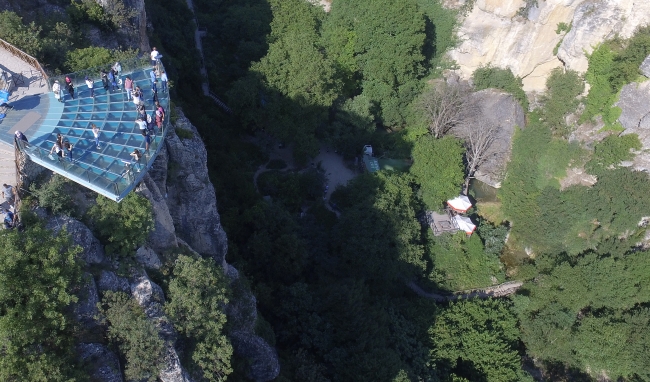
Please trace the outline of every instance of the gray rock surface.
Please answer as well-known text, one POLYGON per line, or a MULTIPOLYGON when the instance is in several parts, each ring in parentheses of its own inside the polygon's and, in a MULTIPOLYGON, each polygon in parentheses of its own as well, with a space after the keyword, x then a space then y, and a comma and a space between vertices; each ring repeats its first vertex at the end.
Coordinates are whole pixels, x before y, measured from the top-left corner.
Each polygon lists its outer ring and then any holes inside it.
POLYGON ((248 373, 248 377, 255 381, 261 382, 270 381, 276 378, 280 371, 280 367, 276 353, 274 349, 260 337, 253 334, 247 331, 233 331, 230 335, 230 339, 233 346, 233 350, 239 355, 247 358, 250 363, 250 369, 248 373))
POLYGON ((145 246, 141 246, 136 252, 136 261, 140 264, 146 268, 156 269, 160 269, 162 263, 159 257, 154 250, 145 246))
POLYGON ((650 78, 650 54, 649 56, 645 58, 645 59, 640 66, 640 68, 639 69, 644 76, 650 78))
POLYGON ((97 343, 81 343, 76 346, 77 353, 82 361, 88 365, 90 369, 90 376, 92 381, 101 382, 123 382, 122 375, 120 369, 120 365, 118 357, 105 346, 97 343))
POLYGON ((642 149, 634 158, 632 167, 636 170, 641 171, 650 171, 650 132, 650 82, 647 81, 642 83, 632 83, 624 86, 621 91, 619 100, 616 105, 621 108, 621 113, 619 121, 625 130, 622 134, 637 134, 642 144, 642 149))
POLYGON ((164 366, 158 378, 163 382, 190 382, 191 380, 187 372, 182 366, 174 346, 176 339, 176 332, 171 323, 164 314, 163 308, 164 300, 164 295, 162 289, 156 284, 150 280, 146 272, 143 271, 131 279, 130 284, 131 293, 138 303, 144 310, 149 320, 153 322, 158 329, 160 337, 166 342, 166 352, 164 358, 164 366))
POLYGON ((505 168, 510 156, 512 145, 512 139, 516 126, 523 128, 525 123, 524 110, 512 95, 495 89, 485 89, 472 94, 471 99, 478 111, 461 127, 455 129, 453 133, 462 138, 466 136, 468 130, 474 126, 487 123, 500 126, 495 139, 488 150, 488 159, 479 166, 475 174, 475 178, 493 187, 499 188, 505 172, 505 168))
POLYGON ((172 130, 168 135, 166 143, 170 167, 176 169, 168 175, 168 193, 167 204, 176 228, 176 235, 184 240, 196 251, 202 254, 212 256, 218 264, 224 264, 227 248, 227 237, 221 225, 216 203, 215 190, 208 177, 207 160, 207 151, 195 127, 186 118, 178 108, 175 112, 179 114, 175 127, 190 130, 194 133, 193 139, 180 139, 172 130))
POLYGON ((126 278, 117 276, 113 271, 102 270, 99 277, 98 284, 99 290, 103 292, 106 291, 119 291, 127 293, 131 292, 130 291, 130 286, 128 281, 126 278))
POLYGON ((83 250, 81 257, 87 264, 101 264, 105 259, 105 254, 104 249, 97 238, 96 239, 89 228, 79 221, 68 216, 62 215, 58 215, 56 216, 50 216, 46 223, 46 227, 56 233, 57 233, 64 227, 70 235, 74 244, 79 245, 83 250))
POLYGON ((156 251, 161 252, 168 248, 177 246, 174 222, 170 213, 168 206, 164 197, 161 193, 155 181, 151 178, 149 174, 146 174, 142 181, 137 187, 136 192, 145 197, 151 202, 154 218, 154 227, 147 240, 148 245, 156 251))
POLYGON ((98 322, 94 318, 98 313, 97 304, 99 301, 97 287, 93 278, 89 273, 84 273, 82 286, 77 294, 78 301, 72 305, 74 317, 83 327, 90 329, 98 325, 98 322))

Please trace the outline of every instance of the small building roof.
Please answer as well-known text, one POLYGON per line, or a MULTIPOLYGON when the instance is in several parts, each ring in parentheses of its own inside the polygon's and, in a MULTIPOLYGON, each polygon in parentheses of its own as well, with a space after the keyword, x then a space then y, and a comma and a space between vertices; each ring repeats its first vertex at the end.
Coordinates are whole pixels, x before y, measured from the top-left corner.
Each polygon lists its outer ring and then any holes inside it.
POLYGON ((476 229, 476 225, 472 223, 471 219, 467 217, 457 215, 453 217, 453 218, 459 229, 465 232, 466 234, 471 235, 474 231, 476 229))
POLYGON ((447 201, 448 206, 455 211, 460 213, 464 213, 472 207, 472 204, 467 196, 463 195, 459 195, 458 197, 451 199, 447 201))

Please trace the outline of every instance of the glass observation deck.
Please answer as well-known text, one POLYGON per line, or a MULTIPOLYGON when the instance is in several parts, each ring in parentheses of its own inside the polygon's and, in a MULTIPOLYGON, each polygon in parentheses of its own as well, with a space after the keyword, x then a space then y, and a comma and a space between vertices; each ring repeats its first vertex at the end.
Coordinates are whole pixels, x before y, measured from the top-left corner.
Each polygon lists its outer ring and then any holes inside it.
MULTIPOLYGON (((108 70, 109 65, 66 75, 72 79, 75 89, 75 100, 65 90, 65 75, 48 78, 50 89, 55 80, 59 81, 65 102, 59 102, 52 92, 42 96, 48 98, 40 105, 48 107, 38 125, 29 129, 29 143, 17 140, 19 149, 24 152, 36 163, 115 201, 119 202, 141 181, 162 147, 169 123, 169 92, 163 93, 158 79, 158 100, 165 110, 166 116, 161 129, 155 125, 148 151, 145 151, 145 139, 136 121, 138 117, 135 103, 128 99, 122 83, 119 90, 112 91, 104 89, 100 76, 100 69, 108 70), (51 151, 57 139, 57 134, 61 134, 63 138, 73 145, 71 159, 64 149, 65 157, 61 158, 51 151), (87 74, 94 82, 94 98, 90 96, 90 91, 84 80, 87 74), (92 123, 100 129, 100 148, 95 144, 92 123), (137 148, 143 157, 135 163, 131 154, 137 148)), ((151 75, 153 69, 148 57, 121 63, 122 71, 120 78, 123 82, 127 75, 133 80, 134 84, 142 89, 145 112, 155 120, 151 75)), ((156 70, 164 70, 160 61, 156 70)))

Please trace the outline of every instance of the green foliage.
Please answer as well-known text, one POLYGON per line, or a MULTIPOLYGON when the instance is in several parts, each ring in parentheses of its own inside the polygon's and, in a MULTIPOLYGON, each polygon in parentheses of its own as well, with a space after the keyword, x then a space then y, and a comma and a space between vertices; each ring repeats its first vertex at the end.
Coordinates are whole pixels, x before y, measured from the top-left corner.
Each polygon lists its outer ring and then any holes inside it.
POLYGON ((191 130, 180 128, 175 128, 175 132, 178 137, 183 140, 184 139, 192 139, 194 138, 194 134, 191 130))
POLYGON ((570 366, 588 370, 592 376, 605 374, 614 379, 638 377, 642 380, 648 379, 648 342, 650 338, 644 328, 650 317, 647 308, 642 308, 650 298, 649 290, 644 286, 648 268, 648 253, 643 251, 629 251, 634 242, 619 241, 617 250, 608 244, 609 249, 598 250, 601 254, 587 252, 574 260, 558 255, 546 255, 536 260, 537 266, 542 272, 533 282, 527 285, 527 293, 514 299, 521 324, 522 337, 531 356, 553 361, 558 361, 570 366))
POLYGON ((67 12, 74 24, 90 23, 95 25, 105 31, 114 31, 120 28, 126 28, 133 27, 131 19, 137 15, 137 11, 132 8, 127 8, 123 2, 118 0, 107 0, 103 2, 103 6, 93 0, 72 0, 71 5, 67 7, 67 12))
POLYGON ((480 90, 490 88, 495 88, 503 90, 511 94, 521 105, 525 112, 528 110, 528 99, 522 87, 523 87, 522 79, 515 76, 510 69, 504 69, 488 65, 488 66, 478 68, 473 72, 472 79, 476 90, 480 90))
POLYGON ((151 203, 145 198, 132 192, 119 203, 115 202, 100 195, 96 199, 97 204, 90 208, 88 215, 93 229, 106 248, 108 253, 124 257, 133 256, 137 248, 144 243, 153 227, 153 220, 151 203))
POLYGON ((437 362, 444 362, 450 364, 456 374, 473 381, 493 381, 498 382, 513 381, 533 381, 531 377, 521 369, 521 362, 517 351, 519 334, 516 317, 511 311, 508 303, 504 300, 491 299, 487 300, 472 300, 453 303, 438 316, 434 325, 429 331, 432 341, 435 346, 432 352, 432 361, 437 362))
POLYGON ((565 22, 561 22, 557 24, 556 34, 560 34, 563 32, 564 32, 568 33, 571 29, 572 25, 572 23, 568 24, 565 22))
POLYGON ((611 135, 607 137, 602 141, 597 143, 594 148, 594 152, 590 161, 586 164, 586 168, 590 173, 598 175, 604 170, 612 166, 618 166, 619 162, 632 160, 634 155, 630 150, 640 150, 642 146, 637 134, 620 135, 611 135))
POLYGON ((641 63, 650 53, 650 27, 642 27, 637 30, 634 36, 627 40, 623 41, 616 39, 604 42, 589 56, 589 66, 585 77, 591 86, 586 101, 586 107, 580 121, 585 121, 591 119, 598 114, 602 114, 606 125, 610 127, 615 124, 620 114, 620 108, 612 107, 616 100, 619 92, 623 86, 635 80, 639 74, 638 69, 641 63))
POLYGON ((578 96, 584 91, 584 84, 582 79, 576 71, 565 71, 559 68, 555 68, 552 72, 546 83, 547 90, 541 100, 543 104, 542 112, 542 116, 545 121, 551 128, 555 135, 567 137, 570 129, 566 126, 565 117, 576 109, 579 104, 578 96))
POLYGON ((478 234, 482 240, 484 245, 484 250, 487 255, 500 255, 505 245, 505 241, 508 231, 508 227, 504 225, 498 225, 496 226, 486 220, 481 220, 477 230, 478 234))
POLYGON ((164 365, 163 360, 165 348, 164 341, 159 337, 157 329, 153 322, 148 320, 143 310, 134 299, 124 293, 107 291, 102 299, 100 316, 103 321, 108 324, 108 336, 111 341, 116 343, 121 353, 126 358, 125 375, 129 380, 142 380, 155 381, 164 365))
POLYGON ((428 209, 440 210, 445 201, 458 195, 464 179, 463 155, 465 150, 460 141, 456 138, 449 136, 437 139, 427 133, 416 141, 413 151, 413 165, 410 170, 416 180, 420 185, 421 197, 428 209))
POLYGON ((0 340, 2 344, 2 357, 0 357, 0 379, 4 381, 28 380, 33 381, 68 381, 75 378, 73 331, 73 322, 70 316, 70 305, 78 300, 73 291, 80 281, 81 265, 77 257, 83 250, 77 246, 72 246, 69 236, 64 231, 56 235, 45 229, 41 222, 35 221, 22 234, 13 229, 0 232, 0 340))
POLYGON ((342 104, 336 106, 334 110, 335 118, 328 127, 326 134, 329 141, 347 158, 351 158, 358 155, 360 148, 372 140, 376 126, 372 111, 373 105, 369 98, 363 95, 359 95, 353 98, 345 100, 342 104))
POLYGON ((39 58, 44 46, 41 37, 42 28, 38 26, 33 22, 28 25, 24 25, 20 16, 13 12, 7 11, 0 12, 0 37, 18 48, 35 57, 39 58))
POLYGON ((423 48, 426 37, 424 15, 413 1, 384 0, 380 1, 365 0, 361 1, 342 0, 333 5, 331 11, 323 25, 324 44, 329 55, 345 69, 349 77, 361 79, 362 94, 378 106, 377 116, 379 121, 386 126, 400 126, 405 120, 404 111, 419 90, 420 84, 418 80, 424 73, 423 60, 424 62, 423 48))
POLYGON ((435 282, 441 287, 450 291, 459 291, 486 287, 493 284, 493 277, 500 281, 504 281, 505 277, 501 264, 497 255, 486 253, 480 237, 473 235, 469 237, 464 233, 455 233, 457 234, 437 237, 430 241, 429 250, 433 265, 433 270, 428 278, 435 282))
POLYGON ((93 68, 109 64, 111 63, 113 59, 111 53, 108 49, 101 47, 89 47, 87 48, 76 49, 68 52, 65 64, 68 71, 73 72, 81 71, 89 68, 93 68))
POLYGON ((289 211, 294 212, 298 212, 305 201, 318 199, 322 196, 325 182, 325 178, 323 173, 315 170, 312 170, 301 173, 296 173, 276 171, 270 171, 262 173, 257 180, 260 191, 263 195, 268 195, 272 197, 274 201, 279 202, 289 211))
POLYGON ((75 202, 72 197, 72 183, 64 177, 57 174, 54 174, 50 180, 39 188, 34 184, 30 185, 30 191, 32 195, 36 197, 40 206, 49 209, 52 213, 57 214, 61 213, 66 215, 75 216, 77 212, 75 202))
POLYGON ((191 357, 194 363, 200 368, 203 377, 209 381, 220 381, 225 380, 227 375, 231 373, 230 360, 232 353, 232 347, 223 332, 226 321, 226 316, 223 310, 228 301, 228 291, 226 278, 221 269, 215 265, 213 259, 196 259, 186 256, 179 256, 176 262, 171 280, 169 284, 169 300, 165 305, 165 310, 173 322, 176 329, 192 341, 191 357))
POLYGON ((420 236, 420 225, 415 216, 415 196, 411 188, 409 175, 379 172, 358 177, 334 198, 344 212, 337 227, 337 252, 349 271, 368 279, 384 283, 422 274, 427 267, 420 236))

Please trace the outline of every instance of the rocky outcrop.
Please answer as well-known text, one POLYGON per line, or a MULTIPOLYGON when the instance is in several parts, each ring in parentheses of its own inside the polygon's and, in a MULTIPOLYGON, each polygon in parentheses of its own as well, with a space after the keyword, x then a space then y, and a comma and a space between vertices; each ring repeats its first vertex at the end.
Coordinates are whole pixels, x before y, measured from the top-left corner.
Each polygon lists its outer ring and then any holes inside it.
POLYGON ((619 101, 615 104, 622 109, 619 121, 625 130, 622 134, 637 134, 642 144, 642 149, 635 157, 631 165, 635 170, 644 171, 650 171, 650 82, 644 82, 642 83, 632 83, 624 86, 621 91, 619 101))
POLYGON ((99 302, 99 298, 95 281, 90 273, 84 273, 83 278, 83 283, 80 292, 77 293, 79 300, 72 305, 75 320, 81 324, 83 328, 90 329, 95 327, 99 324, 95 319, 98 313, 97 303, 99 302))
POLYGON ((486 161, 481 164, 474 175, 475 178, 495 188, 500 187, 505 171, 506 164, 509 159, 512 146, 512 138, 516 127, 524 128, 525 121, 524 110, 511 94, 494 89, 486 89, 470 95, 471 104, 478 110, 460 127, 456 128, 451 132, 462 138, 467 136, 467 129, 471 129, 482 124, 489 124, 493 126, 499 126, 495 137, 486 154, 486 161))
MULTIPOLYGON (((132 20, 134 31, 129 28, 125 28, 122 33, 126 38, 130 39, 129 44, 130 46, 137 47, 143 52, 149 52, 150 50, 149 42, 147 32, 147 19, 145 7, 145 0, 121 0, 125 10, 132 11, 134 16, 132 20)), ((106 12, 111 13, 116 12, 117 7, 114 5, 115 1, 103 0, 96 0, 96 2, 104 8, 106 12)))
POLYGON ((526 15, 517 15, 525 4, 525 0, 477 0, 472 10, 463 20, 457 34, 463 42, 449 53, 450 57, 460 65, 459 71, 465 79, 469 78, 475 69, 482 65, 490 64, 499 67, 510 68, 514 74, 523 78, 524 91, 544 91, 545 83, 552 69, 563 66, 583 73, 587 67, 586 53, 591 53, 596 45, 605 39, 617 34, 623 37, 629 37, 638 26, 647 24, 650 17, 650 2, 629 0, 537 0, 538 7, 530 7, 526 15), (566 35, 555 33, 559 23, 571 24, 572 28, 566 35), (557 58, 553 52, 558 47, 557 58))
POLYGON ((165 353, 163 361, 164 367, 158 378, 163 382, 188 382, 192 381, 186 371, 182 366, 174 346, 176 339, 176 333, 171 323, 164 314, 163 308, 164 300, 164 295, 162 289, 158 285, 151 281, 145 272, 142 271, 132 279, 130 283, 131 294, 138 303, 144 310, 149 320, 153 322, 158 329, 160 337, 166 342, 165 353))
POLYGON ((148 245, 156 251, 161 252, 168 248, 177 246, 176 235, 176 229, 165 198, 159 189, 157 183, 153 180, 149 174, 146 174, 142 181, 137 187, 136 192, 145 197, 151 202, 154 219, 154 228, 147 239, 148 245))
POLYGON ((646 77, 650 78, 650 56, 648 56, 642 63, 639 69, 642 74, 646 77))
POLYGON ((627 38, 633 35, 634 31, 640 26, 648 25, 650 21, 650 2, 629 0, 587 0, 580 3, 576 8, 572 22, 572 29, 565 37, 558 51, 558 58, 564 62, 567 69, 571 69, 580 72, 586 72, 588 65, 586 54, 590 54, 596 46, 604 40, 618 36, 622 38, 627 38))
POLYGON ((227 238, 220 221, 220 217, 218 213, 214 188, 209 179, 207 165, 207 152, 198 132, 194 126, 183 116, 181 109, 176 109, 179 116, 175 124, 175 128, 193 131, 193 139, 180 139, 172 130, 167 134, 166 143, 169 163, 164 166, 172 169, 168 175, 167 190, 167 204, 176 229, 176 235, 184 240, 196 251, 204 255, 211 255, 218 264, 224 264, 227 250, 227 238))
POLYGON ((70 235, 73 243, 80 246, 83 250, 80 258, 89 264, 101 264, 105 259, 105 255, 104 248, 86 225, 75 219, 64 215, 49 216, 46 224, 46 228, 51 229, 56 235, 61 229, 65 229, 70 235))
POLYGON ((123 382, 122 375, 120 369, 120 365, 118 357, 105 346, 97 343, 81 343, 76 346, 76 349, 80 359, 87 365, 90 371, 89 375, 92 381, 103 382, 123 382))
POLYGON ((226 308, 226 312, 229 324, 232 329, 228 333, 235 354, 248 360, 250 367, 247 374, 250 379, 261 382, 270 381, 276 378, 281 370, 276 350, 260 337, 255 334, 255 326, 257 318, 256 301, 255 297, 248 288, 243 286, 239 279, 239 273, 234 267, 226 265, 225 272, 231 281, 231 285, 239 297, 230 301, 226 308))
POLYGON ((130 287, 128 279, 124 277, 119 277, 113 271, 102 270, 100 274, 98 282, 98 286, 99 290, 103 292, 108 291, 112 291, 116 292, 118 291, 128 293, 130 292, 130 287))
POLYGON ((136 261, 141 265, 146 268, 153 269, 160 269, 162 263, 159 257, 154 250, 145 246, 141 246, 136 252, 136 261))

